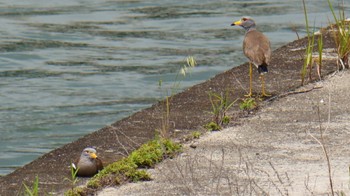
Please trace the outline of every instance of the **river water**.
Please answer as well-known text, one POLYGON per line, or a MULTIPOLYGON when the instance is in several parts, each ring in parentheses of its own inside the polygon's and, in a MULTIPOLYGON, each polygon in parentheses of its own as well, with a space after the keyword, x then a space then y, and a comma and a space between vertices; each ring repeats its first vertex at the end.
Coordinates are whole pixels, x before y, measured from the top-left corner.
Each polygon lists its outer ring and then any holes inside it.
MULTIPOLYGON (((255 18, 259 29, 269 37, 274 49, 297 38, 295 28, 300 36, 305 36, 303 8, 300 0, 281 1, 277 0, 236 1, 222 0, 213 1, 205 0, 150 0, 146 1, 130 0, 2 0, 0 4, 0 161, 0 175, 4 175, 42 155, 43 154, 149 106, 164 96, 164 92, 174 83, 174 78, 188 55, 193 55, 199 64, 181 83, 181 88, 185 88, 211 78, 216 74, 245 62, 246 58, 242 55, 241 46, 244 33, 242 29, 230 26, 231 22, 243 16, 251 16, 255 18), (163 80, 162 89, 158 85, 159 80, 163 80)), ((326 26, 331 15, 326 0, 307 0, 310 21, 317 27, 326 26)))

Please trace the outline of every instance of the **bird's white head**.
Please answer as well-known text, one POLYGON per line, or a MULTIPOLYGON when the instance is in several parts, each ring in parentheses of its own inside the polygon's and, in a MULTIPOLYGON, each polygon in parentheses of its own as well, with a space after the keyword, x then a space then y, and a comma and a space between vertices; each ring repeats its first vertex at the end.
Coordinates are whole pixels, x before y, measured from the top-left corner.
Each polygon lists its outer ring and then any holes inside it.
POLYGON ((90 147, 88 147, 84 149, 81 155, 81 158, 85 158, 96 159, 97 157, 96 153, 97 153, 95 149, 90 147))

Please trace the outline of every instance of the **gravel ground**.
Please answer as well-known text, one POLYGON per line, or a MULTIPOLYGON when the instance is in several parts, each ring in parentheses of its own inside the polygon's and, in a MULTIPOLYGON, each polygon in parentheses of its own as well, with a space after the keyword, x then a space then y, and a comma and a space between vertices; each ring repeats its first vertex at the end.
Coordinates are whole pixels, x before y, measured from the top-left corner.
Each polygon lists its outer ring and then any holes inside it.
POLYGON ((297 89, 287 96, 283 96, 272 102, 268 102, 256 115, 241 119, 239 125, 227 128, 219 132, 212 132, 204 135, 190 144, 185 145, 185 151, 176 158, 167 160, 159 164, 153 169, 148 170, 152 174, 153 180, 148 182, 131 183, 118 187, 106 188, 100 192, 98 196, 133 195, 268 195, 329 195, 331 192, 327 161, 324 151, 320 143, 323 143, 330 159, 332 180, 335 193, 350 194, 349 183, 349 170, 350 106, 348 102, 350 95, 349 87, 350 81, 350 71, 345 71, 327 77, 324 81, 310 84, 297 89))

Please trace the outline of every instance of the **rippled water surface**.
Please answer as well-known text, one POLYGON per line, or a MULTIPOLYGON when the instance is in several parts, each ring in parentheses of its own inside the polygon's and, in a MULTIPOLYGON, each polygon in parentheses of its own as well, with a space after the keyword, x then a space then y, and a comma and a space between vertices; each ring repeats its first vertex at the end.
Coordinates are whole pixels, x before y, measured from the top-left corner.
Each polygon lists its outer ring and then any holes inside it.
MULTIPOLYGON (((215 1, 203 0, 178 1, 174 0, 150 0, 146 1, 130 0, 3 0, 0 4, 0 168, 0 174, 6 174, 49 151, 114 122, 154 103, 164 95, 164 91, 159 89, 158 80, 164 80, 163 89, 173 84, 175 76, 187 55, 192 55, 198 60, 198 67, 181 83, 181 87, 185 88, 211 78, 216 74, 245 62, 246 58, 242 55, 241 44, 244 33, 242 29, 229 26, 232 21, 248 15, 254 17, 260 29, 270 38, 274 49, 297 38, 293 29, 297 29, 300 35, 304 35, 304 17, 300 0, 281 1, 277 0, 236 1, 222 0, 215 1)), ((309 0, 308 7, 311 21, 315 21, 316 27, 327 26, 327 17, 331 17, 326 0, 309 0)))

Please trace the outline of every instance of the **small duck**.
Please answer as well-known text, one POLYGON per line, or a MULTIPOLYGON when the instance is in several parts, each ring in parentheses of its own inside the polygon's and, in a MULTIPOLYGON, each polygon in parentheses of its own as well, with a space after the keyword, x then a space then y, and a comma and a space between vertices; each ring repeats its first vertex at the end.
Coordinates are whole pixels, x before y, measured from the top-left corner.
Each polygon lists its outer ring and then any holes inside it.
POLYGON ((78 170, 77 172, 77 176, 84 177, 91 177, 98 173, 99 171, 103 169, 103 164, 101 160, 97 157, 95 148, 87 147, 82 152, 79 158, 71 165, 75 171, 78 170))

